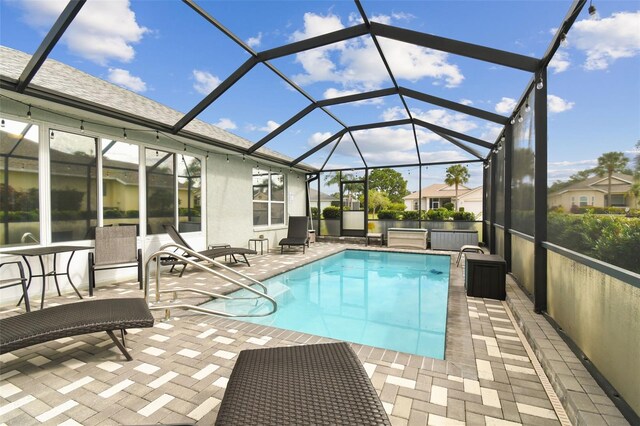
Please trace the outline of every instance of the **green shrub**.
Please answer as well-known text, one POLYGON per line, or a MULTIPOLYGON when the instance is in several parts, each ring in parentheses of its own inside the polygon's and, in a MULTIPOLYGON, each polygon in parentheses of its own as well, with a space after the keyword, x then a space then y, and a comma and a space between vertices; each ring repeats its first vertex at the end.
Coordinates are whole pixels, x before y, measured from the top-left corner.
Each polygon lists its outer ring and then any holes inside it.
POLYGON ((451 215, 454 221, 474 221, 475 219, 475 215, 471 212, 457 211, 459 212, 452 212, 451 215))
POLYGON ((378 219, 385 220, 397 220, 398 218, 398 213, 400 212, 393 210, 382 210, 377 213, 378 219))
POLYGON ((596 215, 589 213, 582 215, 577 215, 557 213, 549 213, 548 218, 548 231, 549 241, 565 248, 628 270, 633 272, 640 273, 640 219, 622 217, 618 215, 613 216, 596 215))
POLYGON ((448 219, 450 215, 450 211, 448 209, 444 208, 438 208, 436 209, 431 209, 427 211, 426 215, 428 220, 446 220, 448 219))
POLYGON ((454 209, 454 204, 452 202, 448 202, 443 204, 443 208, 447 209, 445 210, 453 211, 454 209))
POLYGON ((39 221, 39 212, 36 210, 29 211, 8 211, 6 217, 4 212, 0 211, 0 222, 4 223, 5 222, 13 223, 18 222, 35 222, 39 221))
POLYGON ((126 213, 126 218, 138 218, 139 216, 139 210, 127 210, 126 213))
POLYGON ((324 208, 322 212, 323 214, 324 219, 335 219, 340 218, 340 208, 336 206, 329 206, 324 208))
POLYGON ((124 212, 123 212, 116 208, 117 209, 106 209, 103 214, 104 218, 120 218, 124 217, 124 212))
POLYGON ((318 219, 318 208, 316 207, 311 207, 311 214, 313 219, 318 219))
POLYGON ((200 217, 200 208, 198 207, 194 207, 190 209, 189 208, 185 208, 179 207, 178 212, 179 216, 189 216, 200 217))
POLYGON ((463 207, 459 207, 458 211, 461 212, 465 212, 465 208, 463 207))
POLYGON ((403 220, 419 220, 420 214, 420 212, 416 210, 412 210, 408 211, 404 211, 403 214, 403 220))
POLYGON ((399 211, 403 211, 406 209, 406 205, 403 203, 389 203, 387 210, 399 211))

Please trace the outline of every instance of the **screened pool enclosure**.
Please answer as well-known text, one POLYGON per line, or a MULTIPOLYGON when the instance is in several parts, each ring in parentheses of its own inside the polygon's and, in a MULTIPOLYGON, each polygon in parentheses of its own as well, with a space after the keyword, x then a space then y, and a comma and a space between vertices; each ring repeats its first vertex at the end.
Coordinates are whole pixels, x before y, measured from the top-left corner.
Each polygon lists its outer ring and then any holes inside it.
POLYGON ((505 257, 508 271, 533 300, 535 312, 546 316, 586 360, 632 420, 640 409, 640 361, 631 354, 640 352, 640 209, 639 60, 637 3, 625 2, 594 5, 583 0, 568 2, 321 2, 219 2, 184 0, 180 2, 115 2, 126 11, 121 22, 112 22, 104 1, 2 3, 2 45, 0 51, 1 148, 0 248, 91 240, 95 226, 136 223, 143 250, 158 248, 166 237, 163 225, 172 224, 207 246, 223 240, 246 247, 247 239, 265 235, 274 249, 291 215, 307 215, 318 237, 363 237, 370 232, 386 233, 389 228, 474 229, 491 252, 505 257), (462 16, 494 16, 492 23, 462 16), (292 23, 285 11, 299 19, 292 23))

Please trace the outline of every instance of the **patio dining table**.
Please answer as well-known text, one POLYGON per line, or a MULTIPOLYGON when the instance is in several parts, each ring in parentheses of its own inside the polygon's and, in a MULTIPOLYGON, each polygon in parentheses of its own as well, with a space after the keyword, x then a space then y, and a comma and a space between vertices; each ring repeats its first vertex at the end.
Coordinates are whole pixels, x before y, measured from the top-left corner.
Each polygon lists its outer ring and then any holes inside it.
MULTIPOLYGON (((65 275, 78 297, 81 299, 83 298, 71 279, 69 272, 71 262, 76 251, 94 249, 90 246, 58 245, 52 246, 28 248, 12 250, 4 252, 6 254, 21 256, 27 267, 29 275, 27 286, 27 292, 33 277, 42 277, 41 309, 43 308, 44 302, 46 278, 53 275, 58 295, 61 295, 57 276, 65 275), (71 252, 64 272, 59 272, 56 268, 58 253, 71 252), (38 256, 41 269, 41 274, 34 274, 27 257, 35 257, 38 256), (43 257, 49 255, 53 255, 53 266, 51 271, 46 272, 43 257)), ((24 296, 19 299, 18 305, 21 303, 24 296)))

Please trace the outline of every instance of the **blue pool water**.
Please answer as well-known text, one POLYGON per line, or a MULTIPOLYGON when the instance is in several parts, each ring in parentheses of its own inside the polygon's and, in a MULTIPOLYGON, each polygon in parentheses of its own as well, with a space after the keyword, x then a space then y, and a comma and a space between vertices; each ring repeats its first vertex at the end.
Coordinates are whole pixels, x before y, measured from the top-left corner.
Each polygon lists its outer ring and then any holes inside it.
MULTIPOLYGON (((444 354, 448 291, 450 256, 445 256, 354 250, 347 250, 269 279, 264 282, 272 296, 278 301, 277 313, 266 317, 238 318, 246 321, 383 348, 442 359, 444 354)), ((252 301, 230 302, 215 301, 204 305, 216 309, 222 309, 236 313, 259 312, 269 308, 269 303, 252 301)))

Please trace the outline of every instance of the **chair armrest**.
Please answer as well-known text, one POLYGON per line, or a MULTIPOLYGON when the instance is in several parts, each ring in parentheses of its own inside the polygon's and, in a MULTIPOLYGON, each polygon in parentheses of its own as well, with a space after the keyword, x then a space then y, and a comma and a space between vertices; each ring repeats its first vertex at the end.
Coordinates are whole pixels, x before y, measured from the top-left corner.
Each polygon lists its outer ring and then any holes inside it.
POLYGON ((20 274, 21 278, 24 279, 24 270, 21 261, 9 261, 11 262, 6 262, 0 263, 0 268, 1 268, 6 265, 16 264, 18 267, 20 274))

